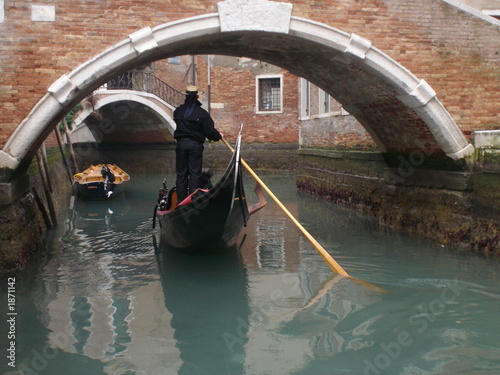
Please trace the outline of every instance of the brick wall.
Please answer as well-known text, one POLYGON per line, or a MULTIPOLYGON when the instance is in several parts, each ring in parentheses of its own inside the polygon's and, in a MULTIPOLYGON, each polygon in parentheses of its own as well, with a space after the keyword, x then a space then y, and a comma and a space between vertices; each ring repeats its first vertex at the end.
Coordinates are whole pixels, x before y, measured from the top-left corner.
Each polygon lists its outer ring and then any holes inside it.
MULTIPOLYGON (((217 126, 228 139, 235 139, 242 122, 244 126, 244 135, 245 143, 298 143, 298 100, 297 77, 272 65, 262 62, 245 59, 252 67, 239 63, 242 59, 234 57, 225 57, 212 60, 211 74, 211 114, 217 126), (283 75, 283 112, 270 114, 256 113, 256 77, 264 74, 283 75)), ((207 62, 199 57, 198 70, 199 86, 202 90, 207 87, 207 62)), ((202 95, 202 100, 207 100, 207 95, 202 95)))
POLYGON ((183 91, 187 85, 192 84, 192 76, 191 72, 192 56, 185 55, 187 56, 180 56, 172 62, 168 59, 165 59, 157 61, 153 64, 154 70, 154 74, 165 82, 178 91, 183 91))
MULTIPOLYGON (((343 0, 306 1, 293 1, 293 15, 320 22, 349 33, 353 32, 372 41, 373 45, 394 59, 418 77, 426 80, 437 92, 440 99, 466 136, 476 129, 500 129, 500 114, 498 110, 500 99, 500 63, 500 26, 472 16, 442 1, 430 0, 365 0, 361 1, 343 0)), ((0 37, 2 41, 0 88, 0 143, 2 147, 17 127, 56 79, 124 39, 130 34, 146 26, 154 26, 192 16, 217 12, 216 0, 177 1, 153 0, 146 2, 129 1, 99 2, 54 0, 44 3, 55 8, 55 22, 32 21, 32 1, 5 2, 5 19, 0 25, 0 37)), ((253 137, 256 142, 262 140, 292 142, 294 138, 288 130, 288 120, 282 121, 276 116, 272 118, 243 110, 241 100, 222 110, 214 109, 214 116, 231 132, 234 123, 269 124, 269 131, 257 131, 253 137), (230 114, 232 118, 221 120, 222 114, 230 114)), ((293 106, 298 100, 287 93, 287 107, 291 111, 280 118, 293 117, 293 106)), ((239 89, 226 91, 227 99, 241 97, 243 93, 239 89)), ((218 101, 228 103, 225 98, 213 98, 218 101)), ((244 93, 253 98, 255 93, 244 93)), ((239 77, 233 84, 240 84, 239 77)))
POLYGON ((15 2, 9 1, 5 3, 5 21, 0 24, 0 38, 2 42, 0 86, 0 145, 3 146, 14 130, 46 92, 47 88, 62 75, 70 72, 96 55, 125 39, 130 34, 146 26, 154 26, 186 17, 216 12, 216 1, 168 1, 150 0, 146 2, 128 1, 106 2, 68 1, 57 0, 44 3, 55 7, 56 20, 52 22, 31 21, 33 2, 20 0, 15 2))
MULTIPOLYGON (((342 107, 342 105, 330 97, 326 98, 329 102, 330 111, 326 113, 324 105, 325 97, 320 94, 324 91, 313 84, 309 84, 309 90, 310 104, 309 113, 300 113, 300 145, 304 148, 312 147, 341 149, 374 150, 377 146, 370 135, 360 123, 342 107)), ((304 85, 305 83, 302 79, 298 85, 304 85)))
MULTIPOLYGON (((235 140, 242 122, 244 126, 244 143, 298 143, 298 98, 297 77, 278 67, 259 61, 236 57, 197 55, 195 60, 196 72, 196 84, 201 92, 200 99, 204 108, 208 110, 209 93, 208 84, 208 58, 211 62, 210 73, 210 112, 218 128, 230 140, 235 140), (263 74, 283 75, 284 109, 282 113, 265 114, 256 113, 256 77, 263 74)), ((163 60, 154 64, 154 74, 176 89, 182 92, 188 84, 193 84, 192 69, 192 56, 180 56, 180 64, 173 64, 163 60)))

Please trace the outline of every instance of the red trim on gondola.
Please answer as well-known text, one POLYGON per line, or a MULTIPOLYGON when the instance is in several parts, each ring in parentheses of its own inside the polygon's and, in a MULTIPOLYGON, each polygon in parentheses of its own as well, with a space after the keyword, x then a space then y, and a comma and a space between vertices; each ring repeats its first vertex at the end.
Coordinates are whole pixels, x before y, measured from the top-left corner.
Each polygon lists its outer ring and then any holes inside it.
POLYGON ((185 205, 193 203, 192 201, 193 195, 200 191, 205 193, 209 191, 207 189, 203 189, 199 188, 197 189, 196 189, 194 193, 191 194, 176 206, 177 207, 184 205, 185 205))
MULTIPOLYGON (((192 201, 194 194, 195 194, 200 191, 204 193, 208 192, 209 190, 207 189, 205 189, 197 188, 194 193, 191 194, 176 206, 174 209, 175 210, 177 207, 185 205, 191 204, 194 202, 192 201)), ((158 211, 158 215, 163 215, 172 211, 174 211, 172 210, 166 210, 164 211, 158 211)))

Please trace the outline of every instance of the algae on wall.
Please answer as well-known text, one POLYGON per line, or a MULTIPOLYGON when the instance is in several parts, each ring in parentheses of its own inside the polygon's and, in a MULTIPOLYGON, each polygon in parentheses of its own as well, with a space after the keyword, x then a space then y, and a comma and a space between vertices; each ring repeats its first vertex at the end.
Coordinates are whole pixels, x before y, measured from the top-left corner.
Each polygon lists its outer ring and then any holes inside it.
MULTIPOLYGON (((7 273, 22 270, 30 259, 36 252, 41 250, 45 232, 51 223, 48 213, 47 202, 36 160, 31 165, 28 171, 30 175, 30 185, 28 193, 10 205, 0 207, 0 272, 7 273)), ((48 174, 52 189, 52 198, 57 212, 61 212, 67 206, 71 185, 68 179, 68 175, 58 149, 49 149, 48 153, 48 174)))
POLYGON ((500 222, 499 213, 500 195, 499 182, 500 173, 487 173, 482 171, 460 172, 433 171, 431 170, 415 171, 413 178, 407 179, 404 183, 392 182, 386 179, 387 166, 381 158, 364 153, 357 155, 351 153, 308 149, 300 151, 297 184, 299 190, 321 197, 338 205, 358 210, 378 217, 381 224, 393 228, 446 243, 467 247, 472 249, 500 255, 500 222))

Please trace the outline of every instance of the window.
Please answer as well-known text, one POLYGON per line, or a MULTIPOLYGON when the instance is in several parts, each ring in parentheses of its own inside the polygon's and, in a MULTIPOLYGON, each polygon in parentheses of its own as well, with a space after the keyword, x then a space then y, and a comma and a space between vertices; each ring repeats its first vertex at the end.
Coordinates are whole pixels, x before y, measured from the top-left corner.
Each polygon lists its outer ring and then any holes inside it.
POLYGON ((175 56, 177 57, 172 57, 168 58, 168 63, 171 64, 177 64, 175 65, 181 64, 181 57, 179 56, 175 56))
POLYGON ((300 118, 302 119, 306 119, 310 118, 311 114, 310 113, 310 82, 302 78, 301 77, 300 84, 300 118))
POLYGON ((319 114, 326 114, 330 113, 330 95, 324 91, 320 89, 319 90, 319 114))
POLYGON ((257 112, 261 112, 265 113, 274 112, 274 113, 282 111, 282 76, 257 76, 257 112))

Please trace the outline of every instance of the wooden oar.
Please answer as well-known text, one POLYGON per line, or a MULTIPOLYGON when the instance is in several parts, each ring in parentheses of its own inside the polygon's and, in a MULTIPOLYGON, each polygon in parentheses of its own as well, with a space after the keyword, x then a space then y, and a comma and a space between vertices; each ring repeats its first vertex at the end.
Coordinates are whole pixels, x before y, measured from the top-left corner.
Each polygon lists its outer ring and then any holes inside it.
MULTIPOLYGON (((311 243, 324 260, 330 267, 335 272, 344 277, 352 279, 359 282, 364 285, 381 292, 386 292, 385 289, 381 288, 370 283, 350 276, 333 258, 322 246, 298 221, 282 203, 259 177, 243 159, 241 159, 241 163, 266 192, 275 202, 311 243)), ((229 149, 234 152, 233 148, 223 137, 222 140, 229 149)))
MULTIPOLYGON (((266 192, 275 202, 304 235, 308 239, 330 267, 333 271, 345 277, 349 277, 349 275, 330 255, 314 238, 297 220, 290 212, 281 202, 260 178, 250 167, 242 158, 241 163, 266 192)), ((223 138, 221 139, 231 151, 235 151, 234 150, 231 145, 223 138)))

